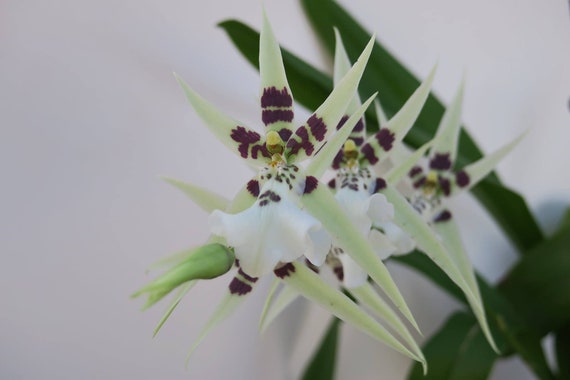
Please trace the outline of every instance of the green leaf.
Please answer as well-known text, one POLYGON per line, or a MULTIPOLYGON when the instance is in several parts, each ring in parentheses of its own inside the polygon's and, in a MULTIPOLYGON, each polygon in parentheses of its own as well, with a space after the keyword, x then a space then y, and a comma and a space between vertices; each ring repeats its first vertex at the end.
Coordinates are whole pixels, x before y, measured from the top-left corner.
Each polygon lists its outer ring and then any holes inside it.
MULTIPOLYGON (((497 176, 492 174, 478 186, 473 193, 494 217, 520 251, 528 249, 543 239, 542 233, 523 199, 516 193, 501 186, 497 176), (503 202, 492 201, 494 198, 509 202, 509 208, 505 210, 503 202), (517 210, 516 214, 511 212, 517 210)), ((360 88, 363 97, 377 91, 384 110, 388 116, 394 115, 418 86, 420 82, 378 42, 372 53, 368 67, 363 76, 360 88)), ((371 35, 335 1, 327 0, 301 0, 302 4, 309 19, 324 45, 332 56, 334 49, 333 26, 337 27, 344 41, 348 55, 354 60, 362 46, 367 42, 371 35)), ((435 96, 430 95, 422 112, 417 120, 416 125, 407 136, 406 142, 416 148, 422 145, 434 136, 445 107, 435 96)), ((466 131, 462 130, 457 161, 459 168, 482 157, 481 152, 466 131)), ((371 122, 367 126, 377 125, 371 122)))
POLYGON ((570 360, 568 360, 570 357, 570 323, 556 333, 555 342, 555 349, 558 367, 558 379, 562 380, 565 379, 570 379, 570 360))
POLYGON ((445 324, 428 342, 423 349, 430 369, 427 376, 422 376, 421 366, 414 365, 407 380, 438 380, 442 379, 451 380, 483 380, 487 378, 497 356, 491 349, 472 316, 464 313, 456 313, 449 318, 445 324))
MULTIPOLYGON (((500 290, 509 300, 515 309, 524 316, 525 320, 535 327, 541 335, 560 328, 570 323, 570 226, 565 219, 560 229, 548 240, 531 250, 518 262, 499 286, 500 290)), ((566 216, 570 220, 570 210, 566 216)))
POLYGON ((318 348, 315 352, 304 372, 302 379, 305 380, 333 380, 335 369, 337 347, 340 322, 339 318, 333 318, 318 348))

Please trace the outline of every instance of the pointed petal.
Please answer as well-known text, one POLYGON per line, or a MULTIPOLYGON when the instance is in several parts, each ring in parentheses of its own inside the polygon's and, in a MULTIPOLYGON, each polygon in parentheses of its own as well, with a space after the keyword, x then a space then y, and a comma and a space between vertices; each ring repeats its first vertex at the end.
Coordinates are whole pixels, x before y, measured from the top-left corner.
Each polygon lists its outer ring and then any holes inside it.
MULTIPOLYGON (((351 63, 342 41, 340 34, 337 28, 334 28, 335 40, 335 46, 334 67, 333 80, 335 85, 341 81, 344 76, 348 73, 351 67, 351 63)), ((360 107, 361 103, 360 98, 358 92, 356 92, 346 110, 346 114, 351 114, 355 112, 360 107)))
POLYGON ((482 330, 491 346, 495 352, 500 353, 497 347, 490 330, 486 317, 482 300, 473 269, 468 256, 461 241, 460 231, 452 218, 445 221, 434 223, 433 227, 441 238, 449 253, 466 280, 472 291, 473 297, 468 297, 469 302, 475 315, 478 320, 482 330))
POLYGON ((379 98, 376 98, 374 102, 375 111, 377 116, 378 121, 379 129, 385 127, 388 121, 388 119, 381 105, 379 98))
POLYGON ((305 159, 318 151, 332 133, 344 114, 347 107, 357 90, 360 79, 364 70, 374 44, 374 36, 372 38, 354 65, 341 81, 336 85, 332 92, 322 105, 317 109, 304 125, 297 129, 294 134, 287 142, 285 150, 285 156, 290 160, 300 161, 305 159))
POLYGON ((488 155, 458 171, 455 175, 451 191, 451 196, 457 195, 459 193, 468 190, 476 184, 494 169, 497 164, 523 139, 527 132, 525 132, 511 142, 489 155, 488 155))
POLYGON ((262 120, 268 131, 270 130, 278 132, 285 142, 290 136, 292 132, 291 123, 294 117, 292 93, 289 86, 285 72, 280 48, 264 11, 263 13, 263 22, 260 35, 259 63, 259 67, 261 79, 261 98, 262 120))
MULTIPOLYGON (((268 296, 264 310, 260 319, 259 326, 261 332, 263 333, 267 328, 275 319, 278 316, 295 300, 301 295, 298 292, 292 288, 286 285, 284 285, 278 295, 270 300, 268 296)), ((276 285, 280 284, 280 281, 276 280, 276 285)))
POLYGON ((301 197, 301 201, 305 208, 318 219, 338 243, 341 248, 352 257, 355 262, 366 271, 388 296, 409 321, 419 330, 415 321, 405 301, 384 264, 379 260, 374 251, 367 241, 365 236, 354 226, 338 204, 333 196, 324 184, 320 184, 315 187, 308 193, 305 187, 306 194, 301 197))
MULTIPOLYGON (((464 83, 463 79, 450 105, 446 110, 442 118, 438 127, 434 143, 430 152, 429 157, 434 158, 436 154, 445 156, 448 155, 450 164, 454 162, 456 157, 459 134, 461 126, 461 117, 464 88, 464 83)), ((437 167, 433 167, 433 169, 440 169, 437 167)))
POLYGON ((427 254, 468 296, 473 296, 469 286, 442 243, 429 225, 421 216, 397 190, 389 185, 381 191, 394 206, 397 211, 393 221, 415 240, 419 248, 427 254))
POLYGON ((355 296, 359 303, 366 306, 375 314, 386 322, 399 336, 403 338, 415 355, 424 360, 423 353, 405 325, 399 317, 394 311, 380 296, 373 288, 372 284, 366 283, 360 287, 351 289, 348 291, 354 296, 355 296))
POLYGON ((238 273, 233 279, 229 286, 229 292, 222 300, 200 333, 197 339, 191 348, 187 356, 186 362, 188 362, 193 352, 210 332, 232 314, 243 302, 252 291, 255 283, 255 281, 251 281, 238 273))
POLYGON ((153 332, 153 337, 155 337, 158 333, 164 324, 168 319, 171 315, 182 299, 189 291, 194 285, 198 283, 198 281, 191 281, 181 286, 178 293, 162 317, 158 324, 155 328, 153 332))
POLYGON ((419 148, 406 158, 406 160, 397 166, 389 170, 385 177, 388 183, 395 185, 402 179, 407 176, 410 171, 423 156, 432 144, 434 140, 430 140, 419 148))
POLYGON ((434 67, 428 76, 410 97, 403 106, 388 122, 385 127, 380 129, 377 133, 367 139, 362 148, 362 152, 365 159, 372 165, 376 164, 379 160, 383 160, 388 157, 387 153, 391 151, 395 144, 401 142, 404 137, 414 124, 422 109, 428 97, 433 80, 435 75, 436 67, 434 67))
POLYGON ((389 332, 381 325, 366 313, 356 304, 345 295, 325 282, 316 274, 304 266, 298 263, 290 263, 283 267, 275 271, 276 275, 281 278, 284 283, 299 292, 306 298, 319 304, 340 319, 350 324, 378 340, 383 342, 394 349, 415 360, 422 362, 422 359, 410 351, 403 345, 389 332))
POLYGON ((368 107, 377 94, 375 93, 361 106, 357 110, 335 134, 329 139, 327 143, 315 156, 311 161, 306 170, 306 173, 319 179, 331 165, 336 155, 343 145, 355 126, 362 117, 368 107))
POLYGON ((210 131, 225 145, 234 153, 240 156, 249 164, 262 167, 270 156, 265 146, 265 140, 260 134, 248 128, 241 123, 226 116, 199 95, 193 90, 176 74, 174 74, 178 82, 184 91, 188 100, 196 112, 204 122, 210 131))
POLYGON ((175 179, 167 177, 162 177, 163 180, 184 192, 186 195, 205 211, 209 213, 216 209, 225 210, 229 203, 229 201, 223 197, 208 190, 198 186, 175 179))

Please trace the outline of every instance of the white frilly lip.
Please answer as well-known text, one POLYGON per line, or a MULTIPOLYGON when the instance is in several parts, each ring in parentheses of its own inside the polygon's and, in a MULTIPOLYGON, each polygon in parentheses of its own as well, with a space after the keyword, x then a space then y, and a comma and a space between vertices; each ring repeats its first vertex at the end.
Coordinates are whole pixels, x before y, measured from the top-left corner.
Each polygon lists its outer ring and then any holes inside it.
MULTIPOLYGON (((382 194, 376 193, 371 195, 367 190, 355 190, 348 188, 341 188, 336 192, 335 197, 346 214, 362 234, 368 238, 381 260, 391 255, 397 248, 383 235, 379 231, 371 230, 372 224, 390 223, 394 215, 394 208, 392 204, 387 201, 386 197, 382 194)), ((367 279, 367 273, 346 253, 337 256, 343 267, 343 285, 348 288, 354 288, 363 285, 367 279)))
POLYGON ((234 247, 235 255, 246 274, 255 277, 260 277, 273 271, 278 262, 292 262, 304 255, 313 265, 321 266, 324 262, 331 245, 331 238, 319 221, 299 208, 296 201, 297 195, 284 184, 271 179, 260 190, 260 197, 269 190, 279 196, 279 200, 263 204, 264 200, 259 198, 251 207, 237 214, 230 214, 217 210, 210 215, 209 222, 213 234, 224 237, 229 246, 234 247))

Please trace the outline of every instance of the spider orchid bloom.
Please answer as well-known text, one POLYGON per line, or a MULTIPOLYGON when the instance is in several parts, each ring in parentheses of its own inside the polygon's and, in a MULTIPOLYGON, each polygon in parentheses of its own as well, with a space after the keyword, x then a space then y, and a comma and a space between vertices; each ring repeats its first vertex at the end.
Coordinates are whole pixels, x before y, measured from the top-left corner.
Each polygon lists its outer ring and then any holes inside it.
MULTIPOLYGON (((466 295, 469 303, 488 341, 495 351, 499 352, 488 326, 480 293, 472 266, 460 238, 459 230, 445 204, 447 199, 457 195, 469 189, 490 173, 502 158, 510 152, 519 142, 522 136, 507 144, 493 153, 459 170, 454 170, 454 164, 457 154, 458 140, 461 122, 460 118, 464 87, 462 82, 452 102, 443 116, 437 131, 431 151, 428 156, 429 167, 426 171, 419 165, 413 166, 407 175, 416 189, 410 199, 410 203, 417 212, 432 228, 439 237, 445 246, 452 262, 450 266, 446 268, 442 267, 448 276, 460 286, 466 295)), ((412 157, 411 162, 416 159, 412 157)))
MULTIPOLYGON (((283 66, 280 49, 265 16, 260 37, 260 59, 262 120, 266 130, 265 137, 224 115, 177 77, 191 105, 216 137, 251 166, 259 169, 258 173, 230 202, 201 188, 175 180, 169 180, 209 212, 212 237, 210 242, 219 243, 230 247, 235 255, 237 271, 229 285, 228 292, 200 334, 191 353, 211 330, 231 314, 253 290, 259 276, 271 273, 303 296, 321 305, 333 314, 404 354, 426 365, 421 352, 412 352, 402 344, 387 330, 343 293, 328 285, 317 275, 295 260, 304 255, 312 263, 318 265, 323 263, 333 240, 351 252, 355 261, 362 266, 410 322, 416 324, 410 311, 383 263, 375 257, 374 251, 343 211, 325 185, 319 183, 315 175, 323 161, 332 161, 334 154, 325 145, 341 146, 374 97, 370 98, 349 118, 341 129, 329 128, 338 124, 355 92, 373 46, 373 38, 357 61, 325 101, 300 128, 293 129, 293 100, 283 66), (313 162, 303 171, 297 163, 311 157, 313 162)), ((180 295, 174 302, 172 308, 179 302, 180 295)))

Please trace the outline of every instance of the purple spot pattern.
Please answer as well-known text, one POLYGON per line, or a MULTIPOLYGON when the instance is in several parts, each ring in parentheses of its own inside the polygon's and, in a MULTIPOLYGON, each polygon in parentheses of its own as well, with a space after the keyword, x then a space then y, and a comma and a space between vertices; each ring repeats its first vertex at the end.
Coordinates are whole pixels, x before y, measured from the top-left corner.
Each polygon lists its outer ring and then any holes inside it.
POLYGON ((379 178, 376 178, 374 185, 373 193, 375 193, 386 188, 387 186, 387 185, 386 181, 382 178, 378 177, 379 178))
POLYGON ((349 117, 345 115, 345 116, 342 117, 336 127, 337 131, 338 129, 339 131, 346 122, 349 118, 349 117))
POLYGON ((314 113, 313 115, 311 115, 307 122, 308 125, 310 129, 312 135, 314 136, 316 140, 320 142, 324 140, 327 131, 327 127, 322 118, 317 117, 314 113))
POLYGON ((234 294, 240 296, 247 294, 252 291, 252 286, 243 281, 237 277, 234 277, 232 281, 230 282, 229 286, 229 290, 231 294, 234 294))
POLYGON ((287 263, 282 266, 281 267, 274 270, 274 274, 278 277, 282 279, 289 276, 293 273, 295 272, 295 268, 293 264, 289 263, 287 263))
POLYGON ((253 196, 257 198, 259 195, 260 190, 259 183, 257 180, 250 180, 247 184, 247 189, 249 193, 253 196))
POLYGON ((469 175, 464 171, 462 170, 455 174, 455 179, 458 186, 463 187, 469 185, 470 181, 469 175))
POLYGON ((309 157, 313 153, 314 149, 314 145, 310 141, 308 132, 306 127, 302 126, 296 130, 294 135, 287 142, 286 147, 291 155, 296 155, 302 148, 306 153, 309 157))
POLYGON ((329 188, 334 189, 336 188, 336 181, 333 177, 333 179, 331 179, 328 183, 329 188))
POLYGON ((337 266, 333 268, 333 271, 336 276, 338 280, 342 282, 344 278, 344 274, 343 267, 341 266, 337 266))
POLYGON ((312 176, 307 176, 305 181, 305 185, 303 194, 309 194, 315 190, 317 188, 318 184, 318 180, 316 177, 312 176))
POLYGON ((294 117, 294 113, 290 110, 276 109, 270 110, 262 110, 262 120, 265 126, 281 121, 288 122, 292 121, 294 117))
POLYGON ((421 174, 423 171, 421 167, 419 166, 414 166, 409 172, 409 177, 412 178, 419 174, 421 174))
POLYGON ((249 154, 249 147, 252 146, 251 155, 253 159, 257 159, 259 154, 269 159, 270 155, 266 148, 263 144, 259 144, 261 140, 261 136, 257 132, 253 131, 247 131, 243 126, 238 126, 231 130, 230 136, 234 141, 238 143, 238 151, 242 158, 248 158, 249 154))
POLYGON ((376 140, 377 140, 379 145, 386 151, 388 151, 392 149, 394 141, 395 141, 395 134, 386 128, 382 128, 375 134, 376 140))
POLYGON ((368 143, 367 143, 362 146, 361 151, 365 159, 369 161, 372 166, 378 162, 378 158, 375 154, 374 150, 370 144, 368 143))
POLYGON ((293 103, 292 96, 288 93, 287 88, 283 88, 282 90, 278 90, 275 86, 264 88, 263 93, 261 99, 261 108, 274 107, 291 107, 293 103))
POLYGON ((445 196, 449 196, 451 191, 451 184, 449 180, 443 177, 439 176, 438 177, 438 182, 441 189, 445 196))
POLYGON ((452 164, 450 159, 450 155, 447 153, 443 154, 439 153, 436 153, 434 157, 431 159, 430 164, 430 168, 436 170, 447 170, 451 169, 452 164))
POLYGON ((253 283, 257 282, 258 278, 254 277, 252 277, 247 274, 240 268, 238 272, 238 274, 242 276, 242 277, 248 281, 253 283))
POLYGON ((451 219, 452 218, 452 214, 447 210, 446 210, 442 212, 434 219, 434 223, 438 223, 447 221, 451 219))

